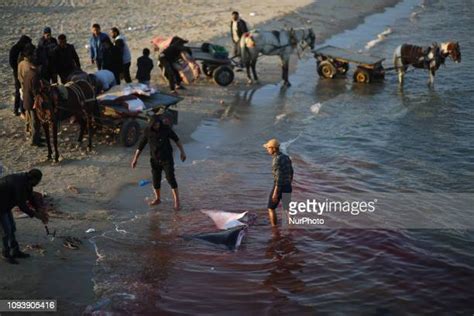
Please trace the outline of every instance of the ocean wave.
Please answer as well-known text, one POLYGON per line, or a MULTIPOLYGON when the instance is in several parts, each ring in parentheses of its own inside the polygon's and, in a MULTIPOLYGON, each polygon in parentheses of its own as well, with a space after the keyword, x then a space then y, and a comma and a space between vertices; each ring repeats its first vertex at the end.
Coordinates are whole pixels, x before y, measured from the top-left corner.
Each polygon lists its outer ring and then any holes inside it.
POLYGON ((377 38, 368 42, 365 47, 365 50, 369 50, 370 49, 379 43, 383 41, 387 38, 387 36, 393 32, 391 28, 388 28, 376 36, 378 37, 377 38))
POLYGON ((294 138, 287 141, 281 143, 280 145, 280 149, 284 154, 288 154, 288 147, 298 139, 301 135, 301 132, 299 135, 294 138))
POLYGON ((274 125, 278 124, 281 121, 288 115, 287 113, 283 113, 278 115, 275 117, 275 120, 274 125))
POLYGON ((310 107, 310 111, 314 114, 316 115, 320 113, 319 112, 321 108, 322 104, 319 102, 314 104, 310 107))

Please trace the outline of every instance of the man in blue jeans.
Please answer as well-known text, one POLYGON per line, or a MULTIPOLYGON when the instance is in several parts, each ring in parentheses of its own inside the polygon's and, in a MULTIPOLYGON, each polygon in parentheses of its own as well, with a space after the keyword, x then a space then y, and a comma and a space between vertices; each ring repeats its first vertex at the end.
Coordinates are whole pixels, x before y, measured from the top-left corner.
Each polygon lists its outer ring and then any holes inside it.
POLYGON ((102 42, 108 38, 109 38, 107 34, 101 32, 101 28, 99 24, 93 24, 91 31, 92 31, 92 35, 89 41, 89 49, 91 61, 92 64, 96 64, 98 70, 103 70, 103 51, 102 42))
POLYGON ((292 190, 293 172, 292 163, 290 157, 280 152, 280 145, 277 139, 271 139, 266 144, 262 145, 273 158, 272 165, 272 171, 274 179, 274 184, 269 197, 268 206, 269 218, 272 226, 277 226, 277 220, 276 209, 282 199, 283 194, 291 195, 292 190))

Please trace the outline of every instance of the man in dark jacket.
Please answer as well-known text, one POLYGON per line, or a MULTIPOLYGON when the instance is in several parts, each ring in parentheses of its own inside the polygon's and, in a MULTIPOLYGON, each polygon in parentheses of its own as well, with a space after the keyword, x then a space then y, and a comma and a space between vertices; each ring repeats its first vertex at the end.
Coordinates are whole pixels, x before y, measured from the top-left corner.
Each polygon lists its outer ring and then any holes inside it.
POLYGON ((18 116, 22 113, 24 113, 24 111, 20 94, 21 85, 18 79, 18 64, 21 53, 25 47, 26 44, 31 44, 32 42, 31 38, 25 35, 22 35, 19 40, 16 44, 11 47, 9 54, 9 63, 13 71, 14 80, 15 86, 15 94, 14 107, 13 111, 16 116, 18 116))
POLYGON ((139 82, 140 83, 149 84, 151 78, 150 74, 154 66, 151 58, 149 58, 150 52, 149 48, 145 48, 144 50, 143 48, 143 56, 139 57, 137 60, 137 69, 136 78, 139 82))
POLYGON ((176 63, 181 57, 181 53, 189 51, 184 45, 189 42, 177 36, 175 36, 172 40, 170 44, 167 48, 160 52, 159 59, 159 64, 160 68, 164 71, 164 74, 168 81, 171 92, 175 94, 177 89, 185 89, 182 83, 182 79, 177 70, 173 67, 173 63, 176 63))
POLYGON ((81 67, 79 58, 77 53, 73 45, 67 43, 66 35, 62 34, 58 36, 58 41, 59 43, 54 52, 54 61, 56 70, 61 79, 61 83, 65 84, 69 75, 76 70, 80 70, 81 67))
POLYGON ((122 67, 121 74, 126 83, 131 83, 132 81, 130 73, 131 59, 131 53, 126 40, 125 36, 121 34, 119 29, 116 26, 111 29, 110 35, 112 38, 115 46, 116 46, 120 49, 122 56, 122 67))
POLYGON ((46 224, 47 218, 39 212, 36 211, 36 206, 33 196, 33 188, 41 182, 42 175, 41 171, 33 168, 30 172, 14 174, 0 178, 0 226, 3 232, 3 244, 2 257, 8 262, 12 264, 17 264, 16 258, 27 258, 29 255, 20 251, 19 245, 15 237, 16 227, 12 212, 12 210, 15 206, 19 207, 21 211, 32 217, 36 217, 40 219, 46 224), (31 209, 27 204, 28 201, 35 209, 31 209))
POLYGON ((240 50, 240 40, 243 34, 249 31, 246 22, 242 19, 240 17, 238 12, 234 11, 233 13, 232 11, 232 20, 230 24, 231 37, 233 42, 233 56, 239 56, 241 55, 240 50))
POLYGON ((120 47, 114 45, 111 41, 109 37, 108 37, 103 40, 102 45, 103 61, 103 69, 111 71, 114 75, 116 80, 116 84, 120 86, 120 76, 122 69, 122 52, 120 47))
POLYGON ((166 178, 172 189, 174 201, 174 207, 177 211, 180 207, 180 203, 178 191, 178 185, 175 177, 174 168, 173 150, 170 141, 170 139, 174 141, 179 149, 181 154, 181 159, 184 163, 186 156, 183 146, 175 132, 171 128, 163 123, 158 116, 152 118, 149 126, 145 130, 144 134, 141 140, 131 163, 132 168, 136 167, 140 155, 148 142, 150 145, 150 152, 153 181, 153 185, 155 193, 155 199, 149 203, 152 206, 157 205, 161 203, 160 194, 162 171, 165 172, 166 178))
POLYGON ((53 55, 54 51, 58 44, 56 39, 51 36, 51 27, 46 27, 43 33, 43 37, 39 40, 36 52, 37 54, 37 60, 41 70, 40 73, 41 78, 49 82, 57 83, 57 75, 54 66, 53 55))

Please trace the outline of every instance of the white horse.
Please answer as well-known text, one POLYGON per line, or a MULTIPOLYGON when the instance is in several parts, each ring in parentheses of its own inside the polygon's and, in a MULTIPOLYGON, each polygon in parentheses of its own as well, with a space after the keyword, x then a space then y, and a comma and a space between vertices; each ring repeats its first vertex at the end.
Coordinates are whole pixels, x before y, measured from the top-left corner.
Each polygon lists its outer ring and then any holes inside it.
POLYGON ((303 50, 309 46, 313 50, 315 43, 315 34, 312 28, 302 29, 279 30, 269 31, 262 31, 254 30, 244 34, 240 40, 241 56, 241 61, 246 67, 249 83, 253 83, 250 73, 250 67, 252 69, 254 80, 258 82, 256 70, 256 64, 259 54, 266 55, 276 55, 280 56, 282 67, 282 74, 283 84, 289 87, 291 85, 288 79, 289 69, 289 62, 291 54, 299 47, 303 50))
POLYGON ((405 72, 411 64, 414 68, 428 69, 430 72, 430 78, 428 82, 428 86, 434 86, 434 81, 435 73, 441 65, 445 63, 446 58, 450 57, 456 63, 461 63, 461 56, 460 47, 458 42, 447 42, 439 44, 434 43, 429 47, 423 47, 407 44, 400 45, 395 50, 393 58, 394 66, 398 73, 400 87, 403 86, 405 72))

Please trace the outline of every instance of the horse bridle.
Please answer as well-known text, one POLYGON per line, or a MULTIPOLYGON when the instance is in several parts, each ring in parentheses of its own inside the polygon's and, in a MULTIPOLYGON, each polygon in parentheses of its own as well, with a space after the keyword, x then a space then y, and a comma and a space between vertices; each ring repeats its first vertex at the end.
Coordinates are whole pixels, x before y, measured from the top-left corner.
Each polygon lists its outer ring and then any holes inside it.
POLYGON ((457 57, 461 55, 459 45, 458 43, 452 45, 454 45, 454 48, 450 49, 447 49, 444 57, 446 58, 450 57, 454 62, 457 62, 458 58, 457 57), (456 54, 456 58, 455 56, 456 54))
MULTIPOLYGON (((309 39, 311 41, 313 40, 313 36, 311 30, 307 32, 309 33, 307 35, 306 33, 306 29, 302 29, 303 35, 302 40, 298 43, 301 49, 301 50, 305 50, 306 48, 310 47, 310 44, 308 43, 309 39)), ((294 32, 294 31, 295 30, 291 31, 294 32)), ((314 43, 313 44, 314 46, 314 43)))
POLYGON ((57 100, 57 93, 53 96, 51 96, 52 91, 52 87, 50 86, 49 85, 47 92, 46 90, 45 92, 43 87, 41 87, 40 92, 40 94, 36 95, 34 108, 37 109, 36 114, 41 123, 45 124, 46 123, 50 124, 52 121, 53 116, 51 113, 54 111, 56 115, 57 110, 55 105, 54 104, 57 100), (42 106, 46 103, 52 104, 52 109, 47 109, 42 106), (45 94, 49 97, 47 101, 45 102, 44 96, 45 94), (49 112, 49 115, 45 114, 49 112))

